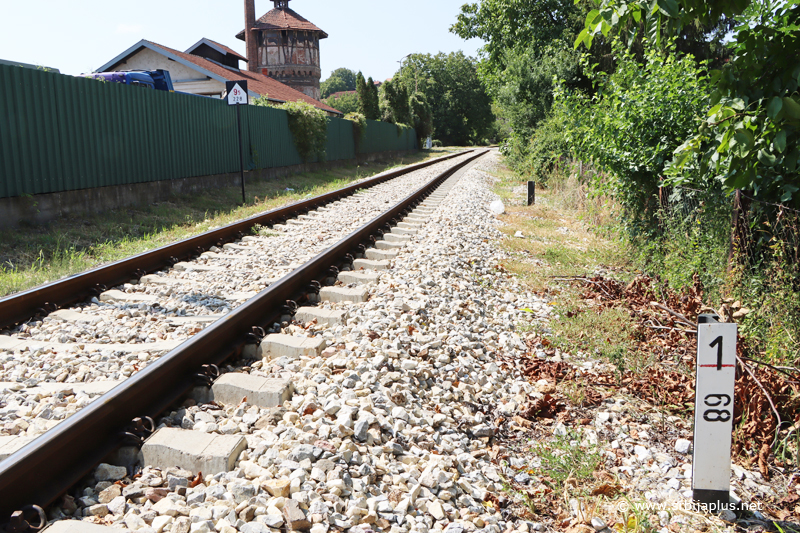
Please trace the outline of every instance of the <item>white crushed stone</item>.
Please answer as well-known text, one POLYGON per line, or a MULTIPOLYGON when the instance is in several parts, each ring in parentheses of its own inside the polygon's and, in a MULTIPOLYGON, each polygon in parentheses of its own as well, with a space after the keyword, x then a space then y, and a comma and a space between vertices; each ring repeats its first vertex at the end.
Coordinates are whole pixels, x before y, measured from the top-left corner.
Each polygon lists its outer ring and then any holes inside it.
MULTIPOLYGON (((525 467, 539 459, 513 455, 501 464, 492 463, 487 444, 495 432, 494 415, 512 417, 525 402, 542 397, 548 383, 531 383, 518 371, 501 364, 527 351, 522 326, 546 327, 550 309, 545 300, 531 293, 498 266, 508 257, 496 245, 501 236, 493 213, 490 171, 499 156, 492 154, 471 168, 371 289, 370 301, 360 304, 322 304, 328 308, 347 309, 349 318, 344 326, 291 325, 283 333, 326 338, 328 346, 318 358, 264 360, 236 370, 262 376, 291 378, 296 394, 280 408, 262 409, 245 403, 212 408, 187 404, 159 420, 159 425, 246 436, 248 445, 233 471, 210 476, 194 487, 187 487, 196 473, 146 466, 139 477, 123 488, 101 480, 82 488, 77 499, 68 498, 51 511, 51 518, 73 517, 146 533, 278 533, 298 510, 312 533, 343 531, 350 533, 504 533, 541 531, 552 526, 511 516, 483 504, 488 493, 502 494, 505 479, 527 482, 525 467)), ((644 418, 631 400, 617 395, 596 408, 590 425, 572 428, 585 445, 593 445, 632 497, 649 503, 686 502, 691 495, 691 466, 679 440, 657 438, 666 427, 685 440, 692 427, 680 418, 651 414, 644 418)), ((663 533, 691 526, 692 518, 678 512, 653 512, 653 526, 663 533)), ((734 467, 735 477, 753 492, 768 490, 759 474, 734 467)), ((603 369, 603 363, 582 360, 574 363, 583 374, 603 369)), ((588 516, 585 504, 574 498, 568 503, 573 517, 588 516)), ((536 346, 533 356, 569 362, 568 354, 546 355, 543 346, 536 346)), ((600 531, 609 523, 597 517, 584 521, 600 531)), ((569 434, 566 426, 554 423, 553 434, 569 434)))
POLYGON ((0 350, 0 435, 38 436, 73 414, 100 395, 95 393, 83 393, 66 387, 62 390, 41 389, 42 384, 76 384, 100 381, 122 381, 156 360, 167 351, 154 349, 156 341, 183 341, 203 330, 213 319, 228 313, 251 297, 405 197, 451 165, 470 156, 463 155, 388 181, 331 204, 283 227, 272 236, 242 241, 223 249, 215 248, 187 265, 215 268, 209 271, 171 269, 157 273, 160 283, 128 283, 116 288, 131 296, 142 295, 156 297, 157 302, 103 301, 93 298, 91 302, 75 307, 87 319, 65 321, 52 316, 19 326, 5 336, 14 339, 58 343, 54 346, 0 350), (142 344, 142 351, 116 350, 114 344, 142 344), (211 317, 206 321, 191 321, 188 317, 211 317))

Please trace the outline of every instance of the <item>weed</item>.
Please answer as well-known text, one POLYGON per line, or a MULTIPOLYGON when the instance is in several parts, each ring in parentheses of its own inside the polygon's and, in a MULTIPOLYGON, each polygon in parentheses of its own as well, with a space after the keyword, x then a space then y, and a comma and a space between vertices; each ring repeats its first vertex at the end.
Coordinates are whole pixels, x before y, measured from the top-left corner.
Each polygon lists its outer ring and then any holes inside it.
POLYGON ((622 380, 626 370, 626 351, 620 347, 616 347, 607 354, 607 359, 612 363, 615 368, 617 380, 617 385, 621 387, 622 380))
POLYGON ((568 483, 572 485, 578 485, 593 478, 594 473, 601 463, 601 457, 594 446, 580 446, 580 435, 572 429, 564 435, 556 435, 552 441, 535 443, 529 451, 540 460, 540 467, 533 469, 543 476, 543 481, 558 493, 563 493, 568 483))
POLYGON ((272 230, 265 226, 259 224, 255 224, 250 230, 252 235, 264 237, 271 237, 280 235, 280 233, 272 230))
POLYGON ((776 459, 777 460, 787 464, 794 464, 796 467, 800 462, 800 432, 797 427, 792 426, 787 433, 777 444, 774 451, 776 459))
POLYGON ((619 367, 624 367, 627 355, 633 352, 635 331, 628 312, 619 308, 592 307, 586 302, 567 294, 562 294, 553 308, 559 317, 552 327, 554 334, 551 341, 563 351, 575 355, 583 353, 593 357, 597 356, 605 358, 619 367))
POLYGON ((614 530, 620 533, 648 533, 657 531, 658 527, 654 526, 650 521, 650 515, 648 514, 649 502, 641 501, 633 501, 625 495, 622 500, 626 501, 625 510, 621 514, 616 525, 614 526, 614 530))
POLYGON ((563 382, 560 390, 573 406, 583 406, 586 401, 586 388, 584 384, 580 383, 576 380, 563 382))

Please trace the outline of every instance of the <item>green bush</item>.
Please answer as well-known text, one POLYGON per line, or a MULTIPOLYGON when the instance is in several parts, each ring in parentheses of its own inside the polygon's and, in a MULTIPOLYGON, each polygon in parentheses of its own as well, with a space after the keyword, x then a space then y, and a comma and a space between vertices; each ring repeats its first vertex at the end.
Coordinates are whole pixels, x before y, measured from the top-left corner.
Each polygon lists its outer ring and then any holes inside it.
POLYGON ((353 135, 355 152, 358 155, 362 139, 366 136, 367 123, 366 118, 363 114, 356 112, 352 112, 345 115, 344 119, 352 122, 353 135))
POLYGON ((396 123, 395 125, 397 129, 397 136, 400 137, 408 130, 412 130, 412 127, 406 124, 402 123, 396 123))
POLYGON ((731 239, 731 226, 730 221, 731 205, 730 198, 717 187, 716 191, 700 191, 676 189, 665 200, 656 213, 659 235, 640 235, 632 238, 633 249, 637 251, 637 262, 644 271, 661 277, 672 288, 679 291, 693 286, 693 276, 697 275, 703 285, 708 303, 718 301, 726 281, 727 258, 731 239))
POLYGON ((409 102, 410 109, 413 126, 416 132, 418 145, 421 148, 425 139, 433 133, 433 114, 430 106, 424 94, 420 92, 416 92, 410 97, 409 102))
POLYGON ((358 112, 359 106, 359 102, 357 94, 353 93, 345 93, 337 96, 331 96, 322 101, 323 103, 345 114, 353 112, 358 112))
POLYGON ((666 52, 648 48, 642 63, 619 43, 615 41, 614 52, 618 68, 613 74, 595 73, 596 93, 591 100, 579 94, 556 91, 556 101, 565 105, 571 117, 571 125, 567 130, 572 146, 580 159, 593 161, 601 170, 596 186, 601 191, 610 193, 620 201, 626 211, 628 228, 633 234, 656 225, 655 214, 658 206, 655 197, 673 153, 696 130, 698 117, 704 110, 708 101, 708 89, 702 63, 698 64, 691 55, 678 57, 673 45, 666 52))
POLYGON ((297 151, 304 162, 309 162, 316 156, 319 161, 324 161, 326 153, 327 133, 327 116, 325 112, 307 103, 301 101, 293 102, 286 102, 275 106, 264 97, 260 97, 254 101, 254 105, 270 106, 287 111, 289 127, 297 151))
POLYGON ((547 184, 554 171, 563 163, 570 161, 570 145, 565 131, 566 123, 563 115, 552 112, 538 125, 525 149, 512 139, 503 144, 503 152, 513 163, 514 169, 519 173, 543 185, 547 184))

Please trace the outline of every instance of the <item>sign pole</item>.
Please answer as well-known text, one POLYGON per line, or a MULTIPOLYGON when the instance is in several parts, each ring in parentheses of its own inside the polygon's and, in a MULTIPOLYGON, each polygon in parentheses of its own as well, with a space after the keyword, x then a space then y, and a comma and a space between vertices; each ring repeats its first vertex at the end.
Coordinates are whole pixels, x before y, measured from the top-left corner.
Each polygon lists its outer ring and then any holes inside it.
POLYGON ((242 134, 241 113, 239 106, 244 105, 248 105, 248 92, 246 79, 238 81, 226 81, 227 104, 236 106, 239 146, 239 151, 240 173, 242 193, 242 205, 246 205, 245 184, 243 158, 243 143, 242 134))
POLYGON ((705 507, 707 511, 719 513, 724 510, 731 510, 730 495, 731 448, 734 407, 734 394, 736 363, 737 324, 733 323, 720 323, 716 314, 703 314, 698 317, 697 336, 697 351, 692 483, 693 500, 705 507))
POLYGON ((240 176, 241 178, 242 200, 242 204, 246 206, 245 185, 245 180, 243 168, 243 151, 242 130, 241 117, 240 106, 236 105, 238 129, 239 145, 240 176))

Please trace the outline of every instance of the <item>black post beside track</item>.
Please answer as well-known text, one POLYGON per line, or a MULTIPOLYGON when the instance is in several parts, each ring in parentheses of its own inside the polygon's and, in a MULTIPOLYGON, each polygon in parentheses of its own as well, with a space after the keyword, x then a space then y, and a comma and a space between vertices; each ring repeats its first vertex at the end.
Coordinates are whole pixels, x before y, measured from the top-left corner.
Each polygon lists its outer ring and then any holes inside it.
POLYGON ((353 253, 357 247, 379 233, 394 219, 416 206, 450 176, 487 152, 481 151, 444 172, 391 208, 311 260, 274 283, 254 297, 81 410, 0 463, 0 521, 5 522, 13 512, 31 504, 44 507, 53 502, 90 471, 105 457, 123 443, 123 432, 135 417, 149 416, 155 417, 188 393, 196 384, 194 377, 203 365, 220 363, 231 356, 240 353, 253 326, 270 326, 282 313, 286 301, 296 299, 307 293, 312 281, 321 281, 330 276, 330 266, 347 263, 347 255, 353 253))
POLYGON ((359 190, 371 187, 400 176, 473 151, 469 150, 444 156, 393 171, 383 173, 373 178, 321 195, 268 211, 214 230, 78 274, 0 299, 0 330, 28 320, 38 314, 50 312, 57 308, 83 301, 100 292, 106 287, 110 288, 170 266, 175 262, 193 258, 213 246, 218 246, 239 239, 257 225, 264 226, 284 221, 352 194, 359 190))

